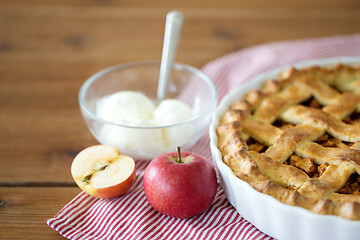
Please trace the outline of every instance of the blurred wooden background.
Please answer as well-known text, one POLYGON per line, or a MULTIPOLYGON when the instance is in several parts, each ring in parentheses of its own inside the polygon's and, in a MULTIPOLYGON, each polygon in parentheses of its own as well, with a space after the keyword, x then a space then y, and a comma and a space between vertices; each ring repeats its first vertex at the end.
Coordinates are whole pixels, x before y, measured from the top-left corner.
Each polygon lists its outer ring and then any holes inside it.
POLYGON ((108 66, 131 61, 146 60, 160 60, 166 12, 177 9, 184 13, 185 21, 176 61, 192 65, 199 68, 206 63, 225 54, 251 46, 267 42, 356 33, 360 33, 360 0, 305 0, 299 1, 277 0, 270 1, 250 0, 186 0, 180 1, 138 0, 82 0, 78 1, 66 0, 45 1, 41 0, 0 0, 0 200, 0 239, 62 239, 60 235, 46 225, 45 220, 55 215, 63 206, 80 192, 73 182, 70 172, 70 166, 73 158, 81 149, 96 143, 86 127, 79 110, 77 96, 80 86, 89 76, 108 66))

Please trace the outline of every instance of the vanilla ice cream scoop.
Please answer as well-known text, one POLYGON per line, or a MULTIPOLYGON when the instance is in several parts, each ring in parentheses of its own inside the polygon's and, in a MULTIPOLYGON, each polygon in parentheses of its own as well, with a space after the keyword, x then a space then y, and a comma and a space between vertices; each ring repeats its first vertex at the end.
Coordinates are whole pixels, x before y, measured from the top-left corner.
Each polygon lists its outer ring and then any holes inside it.
POLYGON ((152 100, 140 92, 122 91, 104 97, 98 101, 96 112, 99 117, 111 122, 136 128, 123 127, 110 124, 106 124, 102 127, 100 136, 99 137, 103 143, 116 146, 122 149, 128 149, 130 152, 122 151, 123 154, 131 155, 135 158, 148 158, 150 152, 153 158, 159 154, 174 150, 176 146, 185 144, 191 140, 193 133, 193 126, 189 123, 184 125, 162 128, 152 128, 146 129, 137 127, 158 127, 176 124, 190 119, 194 116, 190 107, 185 103, 175 99, 169 99, 163 100, 157 108, 152 100))
POLYGON ((155 108, 154 103, 147 97, 143 94, 138 92, 128 91, 121 91, 110 95, 103 98, 98 102, 97 111, 97 115, 105 120, 115 123, 120 124, 131 126, 148 126, 155 108))
POLYGON ((158 125, 159 126, 169 125, 178 123, 184 121, 185 121, 193 117, 193 114, 189 106, 183 102, 175 99, 166 99, 168 100, 163 100, 155 110, 153 114, 153 118, 158 125))
MULTIPOLYGON (((193 114, 189 106, 181 101, 173 99, 166 99, 168 100, 163 100, 160 104, 155 110, 153 114, 153 118, 159 127, 160 126, 170 125, 182 122, 192 118, 193 114)), ((175 149, 176 146, 185 144, 191 137, 193 133, 193 126, 190 124, 185 124, 185 125, 170 127, 163 130, 163 138, 165 147, 171 150, 175 149)))

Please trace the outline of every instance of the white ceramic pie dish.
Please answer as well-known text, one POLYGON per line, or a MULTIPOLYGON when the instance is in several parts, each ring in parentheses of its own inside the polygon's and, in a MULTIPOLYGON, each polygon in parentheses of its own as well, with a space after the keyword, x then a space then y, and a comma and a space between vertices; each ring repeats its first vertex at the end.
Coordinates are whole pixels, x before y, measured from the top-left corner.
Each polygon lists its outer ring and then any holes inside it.
POLYGON ((340 62, 348 64, 360 64, 360 57, 340 57, 337 58, 313 60, 287 66, 258 75, 246 83, 241 85, 223 98, 213 117, 209 130, 210 138, 210 146, 215 165, 218 171, 221 184, 229 201, 242 216, 263 232, 275 238, 283 240, 288 239, 294 240, 298 239, 315 240, 324 239, 329 240, 334 239, 349 240, 360 239, 360 221, 351 221, 335 216, 315 214, 303 208, 287 205, 282 203, 271 196, 258 192, 246 182, 236 177, 230 168, 222 161, 221 154, 217 146, 218 140, 216 132, 221 117, 235 101, 241 99, 245 94, 251 90, 260 88, 264 81, 276 77, 287 68, 294 66, 297 68, 302 68, 314 65, 329 66, 340 62))

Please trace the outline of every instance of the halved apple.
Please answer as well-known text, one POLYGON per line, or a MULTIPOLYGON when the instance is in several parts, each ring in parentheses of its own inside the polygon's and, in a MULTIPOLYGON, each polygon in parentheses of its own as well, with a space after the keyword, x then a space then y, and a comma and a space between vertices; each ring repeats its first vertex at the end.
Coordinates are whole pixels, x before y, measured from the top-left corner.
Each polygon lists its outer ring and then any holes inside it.
POLYGON ((136 169, 134 160, 130 156, 121 155, 119 151, 113 146, 101 145, 95 145, 82 150, 74 159, 71 168, 71 173, 76 183, 82 190, 91 195, 98 198, 110 198, 119 196, 123 194, 131 187, 135 180, 136 176, 136 169))

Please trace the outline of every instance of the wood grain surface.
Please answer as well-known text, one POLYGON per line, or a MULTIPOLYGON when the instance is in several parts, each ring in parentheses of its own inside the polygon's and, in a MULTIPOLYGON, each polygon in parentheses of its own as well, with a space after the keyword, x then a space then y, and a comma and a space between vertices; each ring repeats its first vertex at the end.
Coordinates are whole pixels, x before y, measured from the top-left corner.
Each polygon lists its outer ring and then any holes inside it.
POLYGON ((79 88, 88 77, 105 67, 126 62, 142 60, 160 60, 161 54, 165 16, 168 11, 175 9, 181 10, 185 17, 184 26, 176 60, 199 68, 208 62, 225 54, 251 46, 267 42, 356 33, 360 31, 360 1, 356 0, 309 0, 297 1, 277 0, 271 1, 249 0, 206 0, 163 1, 157 0, 125 0, 121 1, 103 0, 83 0, 79 1, 65 0, 44 1, 40 0, 2 0, 0 4, 0 193, 0 239, 61 239, 60 235, 46 225, 45 220, 53 216, 69 201, 80 192, 71 178, 70 167, 73 157, 83 148, 97 143, 88 130, 79 111, 77 96, 79 88))

